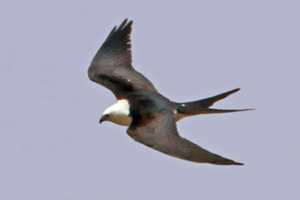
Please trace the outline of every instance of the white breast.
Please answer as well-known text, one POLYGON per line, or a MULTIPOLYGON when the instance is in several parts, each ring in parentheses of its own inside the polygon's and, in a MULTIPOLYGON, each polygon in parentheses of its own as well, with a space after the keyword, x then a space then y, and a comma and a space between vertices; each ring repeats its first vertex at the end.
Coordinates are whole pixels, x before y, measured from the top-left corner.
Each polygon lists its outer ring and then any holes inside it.
POLYGON ((114 115, 111 119, 110 121, 115 123, 119 125, 125 126, 129 126, 131 124, 132 118, 128 115, 114 115))

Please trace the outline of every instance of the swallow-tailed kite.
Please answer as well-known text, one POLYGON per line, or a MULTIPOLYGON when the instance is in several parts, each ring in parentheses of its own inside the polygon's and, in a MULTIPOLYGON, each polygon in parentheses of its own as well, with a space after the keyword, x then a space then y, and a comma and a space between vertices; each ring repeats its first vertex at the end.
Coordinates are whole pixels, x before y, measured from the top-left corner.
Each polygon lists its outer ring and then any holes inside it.
POLYGON ((249 109, 235 110, 223 110, 209 108, 216 102, 238 91, 239 88, 206 99, 190 102, 182 103, 178 103, 171 101, 158 92, 151 82, 144 76, 132 67, 131 44, 130 35, 131 31, 132 21, 128 22, 126 18, 119 27, 114 27, 101 47, 94 57, 88 70, 88 75, 91 80, 107 88, 113 92, 118 101, 104 111, 100 121, 110 121, 120 125, 128 126, 127 133, 131 137, 136 141, 163 153, 186 160, 201 163, 209 163, 219 165, 244 165, 210 152, 204 149, 179 135, 176 126, 176 121, 191 116, 200 114, 225 113, 250 110, 249 109))

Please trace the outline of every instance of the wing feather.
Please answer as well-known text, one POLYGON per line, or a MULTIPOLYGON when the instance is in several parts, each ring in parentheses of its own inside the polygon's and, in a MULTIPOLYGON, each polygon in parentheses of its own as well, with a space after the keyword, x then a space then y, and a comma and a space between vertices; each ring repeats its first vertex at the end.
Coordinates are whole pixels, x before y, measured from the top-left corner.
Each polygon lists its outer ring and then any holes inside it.
POLYGON ((157 96, 151 97, 153 99, 147 99, 147 95, 143 95, 143 98, 134 97, 135 100, 131 101, 131 112, 132 122, 127 131, 128 135, 138 142, 168 155, 190 161, 201 163, 210 163, 218 165, 244 165, 239 163, 208 151, 195 144, 179 135, 177 130, 175 118, 172 109, 166 101, 157 96))
POLYGON ((113 92, 117 99, 126 98, 130 91, 137 90, 145 90, 156 91, 156 90, 150 81, 145 77, 134 69, 131 64, 132 62, 131 47, 130 32, 131 34, 132 21, 127 22, 126 18, 119 27, 114 27, 97 53, 93 59, 88 71, 88 75, 91 80, 104 86, 111 90, 113 92))

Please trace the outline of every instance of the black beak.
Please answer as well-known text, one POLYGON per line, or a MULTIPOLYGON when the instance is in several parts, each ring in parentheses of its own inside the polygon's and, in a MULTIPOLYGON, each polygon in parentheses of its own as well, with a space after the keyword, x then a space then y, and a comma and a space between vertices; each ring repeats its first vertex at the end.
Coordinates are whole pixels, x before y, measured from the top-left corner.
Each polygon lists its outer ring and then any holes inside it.
POLYGON ((99 123, 100 125, 104 120, 105 122, 108 116, 106 115, 104 115, 100 118, 99 123))
POLYGON ((99 125, 100 124, 104 121, 105 121, 104 117, 106 116, 102 116, 99 121, 99 125))

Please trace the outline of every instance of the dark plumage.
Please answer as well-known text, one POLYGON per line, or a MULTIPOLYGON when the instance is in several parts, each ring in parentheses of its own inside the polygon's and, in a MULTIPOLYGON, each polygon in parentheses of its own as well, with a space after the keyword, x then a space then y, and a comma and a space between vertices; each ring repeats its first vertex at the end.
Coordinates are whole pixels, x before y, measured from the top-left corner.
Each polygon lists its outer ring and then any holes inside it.
POLYGON ((127 131, 128 135, 136 141, 161 152, 172 156, 190 161, 202 163, 210 163, 220 165, 242 165, 242 164, 210 152, 180 136, 176 127, 176 121, 182 118, 199 114, 222 113, 250 110, 249 109, 237 110, 223 110, 210 108, 215 102, 222 99, 239 90, 237 89, 202 100, 184 103, 177 103, 169 100, 159 93, 148 79, 134 69, 131 64, 131 50, 130 37, 132 21, 127 22, 127 18, 118 28, 114 27, 92 61, 88 71, 89 78, 93 81, 102 85, 112 91, 118 100, 125 100, 129 102, 130 108, 129 115, 132 119, 127 131))

